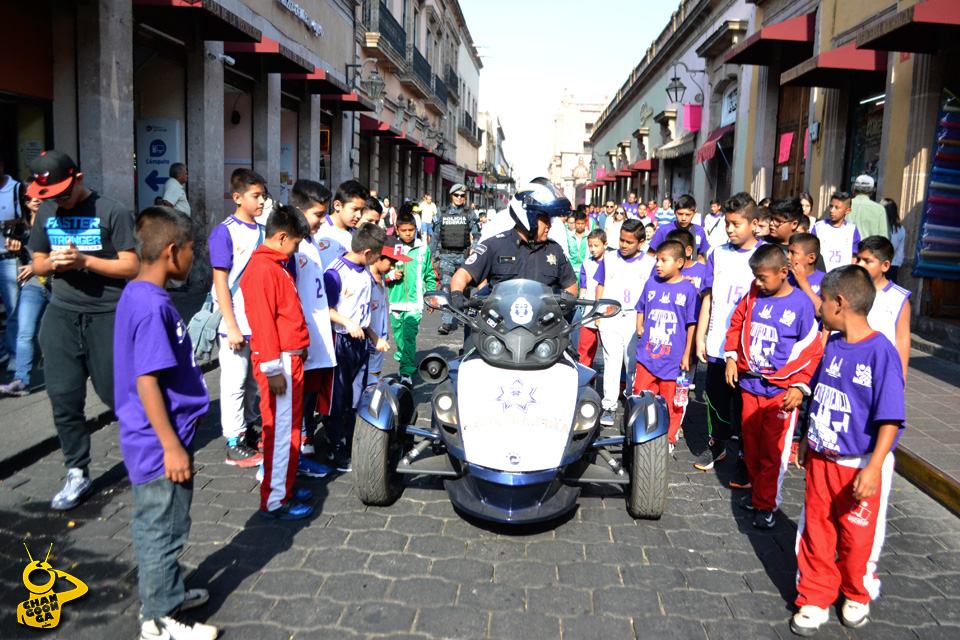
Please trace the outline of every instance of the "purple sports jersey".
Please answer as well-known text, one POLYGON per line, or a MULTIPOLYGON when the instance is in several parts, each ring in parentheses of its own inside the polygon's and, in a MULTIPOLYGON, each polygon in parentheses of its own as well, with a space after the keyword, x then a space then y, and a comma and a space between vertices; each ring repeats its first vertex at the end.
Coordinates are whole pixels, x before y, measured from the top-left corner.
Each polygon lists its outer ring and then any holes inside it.
MULTIPOLYGON (((692 223, 687 229, 694 237, 696 253, 699 254, 704 253, 710 248, 705 231, 698 225, 692 223)), ((665 240, 668 233, 676 229, 680 229, 675 220, 659 225, 650 243, 650 249, 655 251, 658 246, 665 240)))
POLYGON ((839 333, 834 333, 827 342, 823 357, 812 382, 813 393, 809 413, 810 417, 808 439, 811 448, 829 457, 869 455, 875 447, 879 422, 903 422, 905 418, 904 383, 901 363, 897 351, 881 333, 877 332, 859 343, 847 343, 839 333))
POLYGON ((647 280, 642 295, 635 307, 638 313, 644 313, 644 331, 637 344, 637 361, 654 376, 661 379, 675 380, 679 373, 681 360, 686 346, 687 326, 697 322, 696 308, 699 295, 695 286, 686 279, 671 284, 655 276, 647 280))
POLYGON ((195 434, 195 420, 207 412, 209 399, 202 372, 194 360, 192 343, 181 318, 169 295, 155 284, 143 281, 133 281, 126 286, 117 307, 114 337, 114 390, 121 448, 131 483, 143 484, 165 474, 163 448, 147 416, 137 390, 137 376, 152 374, 157 376, 170 421, 184 447, 189 446, 195 434))
POLYGON ((743 390, 758 396, 771 397, 783 393, 784 389, 766 381, 761 376, 775 373, 789 362, 794 361, 805 348, 820 339, 814 306, 809 297, 799 289, 794 288, 788 295, 782 297, 758 296, 752 309, 750 318, 749 369, 759 375, 743 373, 739 376, 740 385, 743 390))
POLYGON ((707 269, 706 265, 697 261, 693 260, 690 266, 685 266, 682 270, 681 275, 695 286, 698 292, 702 294, 705 284, 707 269))
MULTIPOLYGON (((807 276, 807 280, 811 288, 815 294, 820 295, 821 283, 826 274, 816 269, 813 273, 807 276)), ((792 272, 788 274, 788 281, 792 286, 797 287, 797 282, 792 272)))

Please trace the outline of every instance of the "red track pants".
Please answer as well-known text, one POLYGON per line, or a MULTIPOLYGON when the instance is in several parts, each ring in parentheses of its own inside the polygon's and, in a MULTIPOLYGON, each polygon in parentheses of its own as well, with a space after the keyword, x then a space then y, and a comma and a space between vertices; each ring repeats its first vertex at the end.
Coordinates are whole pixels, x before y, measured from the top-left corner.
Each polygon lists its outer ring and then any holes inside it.
POLYGON ((598 329, 584 326, 580 329, 578 349, 579 358, 579 362, 585 366, 592 367, 595 359, 599 343, 599 337, 598 329))
MULTIPOLYGON (((880 595, 880 581, 875 572, 885 535, 887 505, 894 464, 893 453, 888 454, 882 466, 880 482, 875 495, 860 501, 853 499, 852 484, 861 467, 832 461, 811 450, 807 455, 805 503, 798 527, 797 549, 798 571, 796 604, 828 608, 835 602, 840 590, 848 599, 861 603, 868 603, 880 595)), ((866 456, 851 463, 864 466, 870 457, 866 456)))
POLYGON ((676 381, 656 378, 638 361, 637 365, 633 393, 636 394, 643 390, 649 390, 663 397, 667 404, 670 422, 668 436, 670 443, 676 443, 679 430, 686 410, 686 406, 681 407, 674 404, 676 389, 676 381))
POLYGON ((264 465, 264 478, 260 488, 260 510, 272 511, 282 506, 292 497, 292 491, 298 468, 303 404, 303 360, 301 356, 283 352, 280 357, 287 386, 284 395, 278 396, 269 390, 266 374, 262 374, 256 351, 253 355, 254 375, 260 390, 260 407, 262 419, 262 430, 264 465))
POLYGON ((743 453, 752 487, 752 503, 755 508, 775 512, 781 504, 781 490, 783 479, 789 464, 790 444, 797 416, 797 410, 786 412, 782 410, 783 392, 771 398, 742 391, 743 406, 742 425, 743 453))

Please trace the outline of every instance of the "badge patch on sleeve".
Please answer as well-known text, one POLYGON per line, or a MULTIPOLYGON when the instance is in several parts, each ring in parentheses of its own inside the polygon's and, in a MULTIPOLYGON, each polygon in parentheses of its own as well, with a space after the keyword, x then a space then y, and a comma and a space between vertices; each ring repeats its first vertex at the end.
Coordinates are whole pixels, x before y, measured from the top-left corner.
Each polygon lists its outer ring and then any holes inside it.
POLYGON ((469 265, 470 265, 474 264, 477 260, 479 256, 475 253, 469 256, 466 260, 464 264, 469 265))

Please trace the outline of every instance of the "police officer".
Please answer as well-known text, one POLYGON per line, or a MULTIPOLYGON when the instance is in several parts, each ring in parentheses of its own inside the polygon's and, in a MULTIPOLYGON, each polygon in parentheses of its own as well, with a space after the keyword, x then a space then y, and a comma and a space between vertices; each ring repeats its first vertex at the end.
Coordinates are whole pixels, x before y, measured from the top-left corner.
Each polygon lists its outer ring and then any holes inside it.
POLYGON ((451 305, 462 308, 464 289, 472 283, 478 284, 486 280, 491 287, 504 281, 516 278, 534 280, 556 290, 563 290, 575 296, 578 292, 577 278, 560 245, 548 237, 552 217, 569 215, 571 208, 569 200, 561 194, 546 179, 538 180, 519 189, 509 204, 509 214, 514 221, 514 227, 480 243, 458 271, 454 275, 451 282, 451 305))
MULTIPOLYGON (((466 206, 466 187, 462 184, 455 184, 449 191, 453 202, 436 216, 430 244, 431 252, 438 259, 441 278, 441 288, 449 290, 452 276, 463 264, 474 237, 479 237, 480 232, 478 219, 474 212, 466 206)), ((446 335, 457 328, 457 321, 450 313, 444 312, 441 319, 442 323, 438 332, 442 335, 446 335)))

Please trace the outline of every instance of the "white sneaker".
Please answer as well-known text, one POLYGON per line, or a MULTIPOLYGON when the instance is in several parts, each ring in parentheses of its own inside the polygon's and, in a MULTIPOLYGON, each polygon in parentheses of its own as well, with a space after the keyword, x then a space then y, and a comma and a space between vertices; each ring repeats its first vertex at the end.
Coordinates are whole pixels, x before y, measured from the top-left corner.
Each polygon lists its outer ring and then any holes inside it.
POLYGON ((218 634, 217 627, 201 623, 186 624, 171 617, 164 617, 157 619, 153 619, 142 622, 140 640, 215 640, 218 634))
POLYGON ((821 625, 829 619, 829 612, 826 608, 821 608, 811 605, 805 605, 800 607, 799 612, 793 616, 790 626, 792 632, 801 636, 811 636, 817 633, 821 625))
POLYGON ((842 607, 842 621, 845 626, 853 628, 860 627, 867 623, 870 607, 869 603, 861 603, 846 599, 842 607))
POLYGON ((92 484, 87 471, 79 468, 72 468, 68 470, 64 487, 59 493, 55 495, 51 502, 51 508, 57 510, 68 510, 74 508, 79 502, 81 498, 91 490, 92 484))

